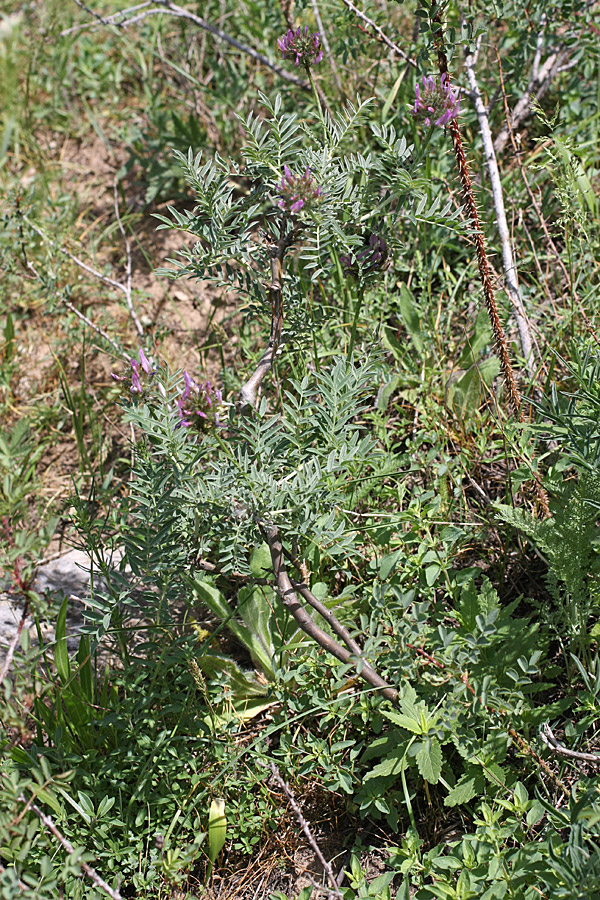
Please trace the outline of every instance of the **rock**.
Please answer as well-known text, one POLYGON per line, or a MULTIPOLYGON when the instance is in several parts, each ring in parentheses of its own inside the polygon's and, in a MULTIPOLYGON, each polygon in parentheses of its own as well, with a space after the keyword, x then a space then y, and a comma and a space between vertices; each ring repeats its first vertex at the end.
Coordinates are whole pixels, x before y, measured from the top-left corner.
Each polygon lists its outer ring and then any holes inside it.
MULTIPOLYGON (((67 634, 67 645, 70 652, 76 651, 79 641, 79 633, 83 620, 83 613, 86 600, 89 596, 90 576, 92 565, 90 556, 82 550, 72 549, 59 557, 39 566, 33 584, 33 590, 51 599, 51 609, 54 616, 64 597, 68 597, 66 628, 67 634)), ((0 649, 9 645, 16 635, 22 616, 23 604, 22 600, 14 601, 5 591, 0 596, 0 649)), ((43 637, 46 642, 52 642, 55 636, 54 622, 44 621, 40 623, 43 637)), ((28 616, 23 627, 29 630, 32 645, 37 643, 37 631, 32 617, 28 616)), ((122 555, 118 552, 113 554, 111 561, 113 565, 117 565, 122 555)))

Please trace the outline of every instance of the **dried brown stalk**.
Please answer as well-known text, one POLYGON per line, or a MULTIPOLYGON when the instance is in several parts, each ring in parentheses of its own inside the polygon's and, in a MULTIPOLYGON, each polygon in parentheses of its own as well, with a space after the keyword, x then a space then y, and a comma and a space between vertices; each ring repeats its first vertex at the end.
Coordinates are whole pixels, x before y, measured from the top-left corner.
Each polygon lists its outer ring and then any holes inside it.
POLYGON ((257 406, 257 391, 263 379, 272 367, 280 345, 283 319, 282 275, 283 267, 283 260, 286 252, 297 236, 297 230, 293 229, 277 241, 269 245, 269 254, 271 265, 271 280, 268 291, 268 295, 272 312, 271 329, 269 341, 254 371, 241 388, 238 401, 238 408, 241 413, 257 406))
MULTIPOLYGON (((480 279, 483 289, 486 307, 494 336, 495 347, 508 396, 510 406, 518 422, 525 422, 520 394, 516 383, 508 349, 508 345, 499 315, 491 275, 483 231, 481 225, 471 177, 463 146, 459 125, 456 118, 450 121, 449 126, 467 214, 473 228, 473 236, 477 256, 480 279)), ((436 36, 436 46, 440 76, 445 75, 450 80, 447 57, 444 46, 443 31, 441 26, 436 36)), ((538 474, 534 473, 536 499, 542 514, 546 517, 550 516, 547 494, 541 483, 538 474)), ((441 12, 434 17, 437 23, 442 26, 441 12)))
POLYGON ((310 846, 314 852, 322 867, 331 885, 330 894, 339 900, 343 900, 343 895, 338 885, 330 863, 325 858, 308 823, 299 806, 290 787, 283 779, 275 763, 272 760, 270 764, 272 774, 276 782, 283 791, 310 846))
MULTIPOLYGON (((20 795, 19 800, 25 804, 25 810, 30 809, 42 823, 54 836, 69 855, 72 855, 75 851, 73 846, 62 833, 58 828, 50 816, 46 815, 32 800, 27 800, 24 795, 20 795)), ((80 859, 79 864, 86 875, 96 886, 113 900, 123 900, 122 896, 119 891, 112 888, 108 884, 90 864, 80 859)))
POLYGON ((589 318, 573 282, 571 275, 565 265, 561 255, 551 235, 544 215, 527 179, 521 158, 521 153, 517 143, 512 123, 504 81, 502 63, 497 48, 495 48, 496 58, 498 65, 499 76, 505 111, 506 125, 517 165, 530 200, 538 218, 550 249, 554 256, 561 270, 570 293, 577 304, 585 326, 595 342, 600 346, 600 339, 589 318))
POLYGON ((154 0, 156 5, 152 7, 152 0, 119 11, 109 16, 102 16, 89 7, 81 0, 73 0, 77 5, 96 20, 95 22, 79 24, 66 29, 61 32, 61 36, 67 35, 90 28, 94 29, 100 25, 124 28, 155 15, 168 15, 189 20, 202 30, 211 34, 217 39, 226 43, 270 69, 283 79, 305 90, 311 90, 310 85, 270 60, 265 56, 254 49, 244 44, 191 11, 179 6, 170 0, 154 0))
POLYGON ((281 537, 277 526, 265 526, 260 529, 270 549, 272 562, 278 593, 282 603, 292 616, 302 631, 333 656, 343 663, 354 665, 359 676, 370 685, 378 690, 387 699, 393 702, 398 698, 398 691, 383 679, 363 657, 356 659, 356 654, 343 647, 320 628, 301 604, 294 586, 291 581, 286 568, 281 537))

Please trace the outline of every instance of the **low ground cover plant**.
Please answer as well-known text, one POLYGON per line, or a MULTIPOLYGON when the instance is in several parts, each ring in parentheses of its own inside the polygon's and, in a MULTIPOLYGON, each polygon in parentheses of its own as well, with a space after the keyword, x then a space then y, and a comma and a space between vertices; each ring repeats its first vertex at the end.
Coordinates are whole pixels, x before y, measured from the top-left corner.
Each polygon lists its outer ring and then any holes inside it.
POLYGON ((2 897, 335 897, 346 899, 600 897, 598 489, 598 293, 597 32, 593 3, 527 4, 394 3, 208 4, 201 12, 165 1, 135 7, 10 9, 0 22, 0 61, 7 77, 0 176, 8 198, 0 235, 2 298, 0 500, 4 603, 19 610, 0 672, 0 893, 2 897), (36 569, 60 529, 89 555, 92 580, 86 597, 54 596, 37 588, 36 569), (70 140, 86 151, 91 134, 97 142, 92 170, 109 186, 110 204, 69 191, 70 140), (320 863, 294 872, 294 854, 304 844, 320 863), (41 321, 50 333, 48 355, 34 354, 41 321), (68 485, 52 485, 59 460, 67 459, 68 485), (85 608, 75 636, 70 616, 74 603, 85 608))

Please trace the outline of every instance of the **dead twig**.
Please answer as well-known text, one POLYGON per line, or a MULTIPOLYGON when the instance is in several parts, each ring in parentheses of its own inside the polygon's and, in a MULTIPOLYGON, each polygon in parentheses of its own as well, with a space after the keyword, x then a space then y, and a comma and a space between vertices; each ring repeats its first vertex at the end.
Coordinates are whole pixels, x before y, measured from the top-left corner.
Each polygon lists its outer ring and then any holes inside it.
POLYGON ((564 757, 593 763, 597 765, 600 764, 600 755, 589 753, 571 750, 561 745, 553 733, 549 725, 545 724, 540 733, 540 738, 552 752, 564 757))
POLYGON ((516 130, 531 113, 531 101, 533 97, 539 101, 547 91, 554 77, 561 68, 562 63, 566 55, 564 44, 552 49, 543 64, 541 64, 546 17, 544 13, 541 20, 541 27, 537 37, 536 46, 529 83, 524 93, 516 104, 512 112, 507 114, 505 126, 499 132, 494 142, 494 149, 497 154, 502 152, 509 139, 511 130, 516 130))
POLYGON ((272 562, 278 593, 282 603, 294 618, 301 630, 315 641, 320 646, 340 661, 354 666, 360 678, 379 691, 387 699, 393 702, 398 698, 398 690, 387 683, 362 657, 358 659, 349 651, 328 635, 319 627, 301 604, 286 569, 282 543, 278 527, 263 525, 261 531, 270 549, 272 562))
POLYGON ((373 30, 379 40, 392 50, 414 68, 418 68, 415 60, 409 57, 397 44, 393 42, 377 24, 369 18, 349 0, 343 0, 344 4, 361 20, 369 27, 373 30))
MULTIPOLYGON (((23 577, 21 569, 22 561, 22 557, 17 557, 13 562, 11 575, 20 594, 25 598, 25 602, 20 621, 16 632, 8 647, 4 663, 0 672, 0 684, 2 684, 8 673, 29 612, 30 600, 28 592, 30 585, 30 581, 23 577)), ((7 543, 11 548, 15 548, 15 541, 12 528, 7 516, 2 516, 2 529, 7 543)))
POLYGON ((29 613, 29 607, 30 603, 29 598, 26 598, 19 624, 16 632, 8 647, 4 663, 1 671, 0 672, 0 684, 2 684, 7 675, 12 663, 17 645, 21 637, 24 625, 29 613))
POLYGON ((295 799, 294 795, 290 787, 283 779, 275 763, 271 761, 270 765, 272 776, 284 793, 311 848, 315 854, 328 878, 331 887, 328 891, 339 900, 343 900, 343 895, 338 885, 331 865, 324 857, 308 823, 295 799))
POLYGON ((533 348, 533 341, 529 322, 524 306, 519 288, 518 273, 512 248, 506 215, 501 180, 488 117, 479 87, 475 71, 476 62, 482 36, 477 39, 476 50, 472 53, 467 53, 465 59, 465 68, 471 90, 471 97, 477 113, 483 145, 485 159, 490 180, 496 220, 501 246, 507 293, 510 299, 519 334, 521 349, 529 377, 533 379, 535 375, 533 348))
MULTIPOLYGON (((351 636, 347 629, 339 621, 333 612, 314 595, 305 583, 292 582, 293 586, 313 609, 326 621, 334 632, 344 643, 350 652, 359 657, 362 657, 362 651, 358 644, 351 636)), ((365 660, 365 664, 372 668, 369 663, 365 660)))
POLYGON ((517 165, 532 205, 535 211, 547 241, 548 245, 558 264, 565 279, 570 294, 577 304, 586 328, 596 343, 600 346, 600 340, 586 312, 580 297, 574 286, 572 278, 550 233, 545 217, 528 181, 521 158, 521 153, 516 140, 514 130, 511 124, 506 91, 504 81, 502 64, 500 56, 496 48, 496 56, 508 130, 517 165))
POLYGON ((292 229, 275 243, 269 244, 269 255, 271 263, 271 280, 268 291, 268 295, 271 305, 272 315, 270 337, 267 345, 254 371, 241 388, 239 395, 238 408, 242 413, 256 407, 257 401, 257 391, 263 379, 271 369, 280 346, 283 320, 282 274, 283 270, 283 260, 287 250, 297 235, 297 229, 292 229))
POLYGON ((123 288, 129 313, 140 338, 144 341, 144 330, 133 306, 132 295, 132 268, 131 245, 121 220, 118 197, 118 181, 115 179, 113 186, 115 215, 118 226, 124 241, 126 256, 125 275, 126 279, 123 288))
MULTIPOLYGON (((47 816, 32 800, 28 800, 22 793, 19 797, 19 801, 25 803, 25 811, 29 809, 33 812, 47 829, 51 832, 68 854, 72 855, 75 851, 73 846, 60 831, 50 816, 47 816)), ((92 866, 80 859, 79 864, 84 872, 96 886, 114 900, 122 900, 122 896, 119 891, 112 888, 108 884, 96 871, 92 866)))
POLYGON ((333 78, 339 93, 343 99, 345 94, 339 74, 334 55, 332 54, 327 35, 323 25, 317 0, 311 0, 312 9, 319 32, 320 39, 327 58, 329 63, 333 78))
POLYGON ((221 29, 211 24, 194 13, 168 0, 152 0, 156 5, 152 6, 151 3, 143 3, 120 11, 108 16, 102 16, 87 6, 80 0, 73 0, 77 5, 95 19, 97 23, 85 23, 70 27, 61 32, 61 37, 86 29, 102 26, 114 26, 118 28, 124 28, 137 23, 151 16, 158 15, 168 15, 189 20, 197 26, 222 41, 242 52, 269 68, 283 79, 305 90, 311 90, 310 85, 271 61, 267 57, 229 35, 221 29))
MULTIPOLYGON (((57 244, 51 239, 36 225, 24 215, 25 220, 30 228, 47 243, 74 262, 77 266, 107 285, 120 290, 127 296, 127 286, 107 276, 91 267, 69 251, 64 247, 57 244)), ((121 350, 117 342, 98 326, 96 325, 70 302, 66 298, 61 296, 61 302, 82 321, 111 345, 119 355, 129 361, 129 356, 121 350)), ((26 265, 43 285, 44 280, 30 259, 26 265)))
MULTIPOLYGON (((102 329, 94 323, 63 296, 59 296, 60 301, 87 326, 94 331, 113 347, 117 354, 129 363, 129 356, 123 352, 116 341, 112 338, 102 329)), ((44 285, 44 280, 31 261, 29 261, 28 266, 40 283, 44 285)))

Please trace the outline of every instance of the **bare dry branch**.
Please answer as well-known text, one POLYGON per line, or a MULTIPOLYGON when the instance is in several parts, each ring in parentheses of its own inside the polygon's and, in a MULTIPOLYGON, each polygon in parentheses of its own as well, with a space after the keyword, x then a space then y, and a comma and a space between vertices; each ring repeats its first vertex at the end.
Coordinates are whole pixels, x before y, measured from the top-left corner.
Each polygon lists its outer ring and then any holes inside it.
POLYGON ((257 391, 263 379, 272 367, 280 345, 283 319, 282 275, 284 254, 297 235, 296 229, 292 229, 275 243, 269 244, 269 255, 271 263, 271 280, 268 291, 272 312, 271 329, 269 341, 254 371, 241 388, 238 403, 238 408, 241 413, 256 407, 257 401, 257 391))
MULTIPOLYGON (((350 634, 343 624, 339 622, 334 613, 313 594, 305 583, 293 582, 293 586, 313 609, 326 621, 334 632, 345 644, 350 652, 358 657, 362 657, 362 651, 360 647, 350 634)), ((365 660, 365 664, 372 668, 369 663, 365 660)))
POLYGON ((295 799, 294 795, 290 787, 283 779, 275 763, 271 761, 270 766, 273 777, 286 796, 299 824, 303 831, 310 846, 315 854, 328 878, 331 888, 329 892, 339 900, 343 900, 343 896, 338 885, 330 863, 324 857, 308 823, 295 799))
POLYGON ((511 244, 504 203, 502 186, 488 116, 480 91, 475 71, 476 60, 481 40, 480 35, 474 53, 467 53, 465 60, 465 67, 471 90, 471 96, 477 113, 485 158, 491 185, 496 219, 501 246, 507 293, 511 302, 519 334, 521 349, 529 376, 533 378, 535 373, 532 336, 529 322, 524 306, 519 288, 518 273, 511 244))
POLYGON ((343 97, 345 93, 342 84, 339 74, 334 55, 332 54, 328 39, 327 34, 324 28, 319 9, 318 0, 311 0, 312 9, 315 16, 316 23, 319 30, 319 36, 329 63, 333 78, 339 93, 343 97))
POLYGON ((514 130, 510 123, 510 115, 504 81, 502 65, 500 54, 496 51, 500 81, 504 104, 508 130, 517 165, 532 205, 535 211, 547 241, 548 245, 560 268, 571 295, 577 304, 586 328, 596 343, 600 345, 600 339, 589 318, 573 282, 571 275, 566 266, 551 234, 548 225, 538 202, 532 190, 526 175, 521 158, 521 154, 516 140, 514 130))
POLYGON ((562 746, 554 735, 549 725, 546 723, 540 733, 540 738, 552 752, 564 757, 596 764, 600 764, 600 755, 589 753, 571 750, 562 746))
POLYGON ((126 256, 126 265, 125 270, 126 280, 123 288, 129 313, 140 338, 144 341, 144 330, 133 306, 132 293, 132 269, 131 246, 130 241, 123 226, 120 214, 118 198, 118 181, 115 179, 113 187, 115 213, 118 226, 124 241, 126 256))
MULTIPOLYGON (((73 846, 60 831, 50 816, 48 816, 31 800, 27 800, 25 796, 21 794, 18 799, 26 805, 26 809, 30 809, 34 813, 47 829, 51 832, 68 854, 72 854, 76 851, 73 846)), ((116 890, 110 887, 106 881, 98 874, 94 868, 80 859, 79 864, 84 872, 96 886, 114 900, 123 900, 122 895, 116 890)))
POLYGON ((21 637, 22 631, 29 612, 29 599, 26 598, 20 621, 16 632, 8 647, 4 663, 1 671, 0 672, 0 683, 1 685, 9 672, 17 645, 21 637))
POLYGON ((349 0, 343 0, 344 4, 360 19, 373 30, 379 40, 391 49, 409 64, 417 69, 417 62, 409 57, 398 45, 388 38, 384 31, 372 20, 369 18, 349 0))
POLYGON ((116 13, 105 17, 100 15, 79 0, 73 0, 77 5, 95 19, 95 23, 85 23, 71 27, 61 32, 62 36, 83 30, 103 26, 114 26, 120 28, 125 28, 154 15, 168 15, 189 20, 197 26, 222 41, 242 52, 269 68, 283 79, 306 90, 310 90, 310 85, 270 60, 262 54, 232 37, 221 29, 211 24, 194 13, 168 0, 154 0, 155 6, 148 3, 143 3, 120 11, 116 13))
POLYGON ((398 691, 377 674, 370 664, 365 664, 362 659, 358 659, 327 634, 318 626, 300 603, 285 566, 283 548, 278 528, 272 525, 260 528, 269 547, 278 591, 281 601, 303 631, 324 649, 343 663, 355 666, 358 675, 366 682, 381 692, 383 696, 393 702, 397 699, 398 691))
POLYGON ((544 63, 540 65, 543 46, 544 29, 543 25, 538 35, 530 80, 524 93, 516 104, 505 125, 498 134, 494 142, 494 149, 497 154, 502 152, 510 136, 510 129, 516 130, 531 113, 531 104, 532 98, 539 100, 546 92, 566 57, 564 44, 551 50, 544 63))
MULTIPOLYGON (((69 301, 65 297, 61 296, 60 301, 88 327, 99 335, 109 344, 110 344, 119 356, 129 362, 129 356, 123 352, 116 341, 112 338, 102 329, 94 323, 83 313, 79 310, 69 301)), ((28 261, 28 267, 39 281, 43 284, 43 280, 41 275, 37 270, 32 262, 28 261)))

